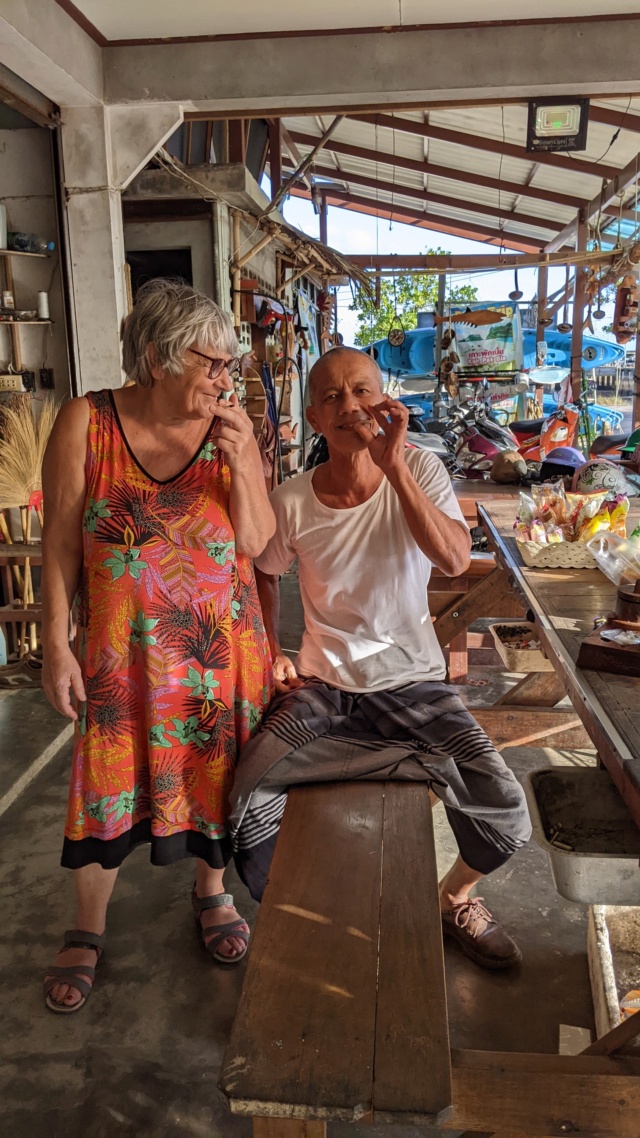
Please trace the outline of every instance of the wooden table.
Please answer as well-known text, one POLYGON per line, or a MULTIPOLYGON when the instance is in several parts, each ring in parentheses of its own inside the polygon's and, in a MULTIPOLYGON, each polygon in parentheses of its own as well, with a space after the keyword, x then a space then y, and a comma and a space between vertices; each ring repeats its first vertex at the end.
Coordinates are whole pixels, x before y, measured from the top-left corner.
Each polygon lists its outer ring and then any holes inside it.
MULTIPOLYGON (((449 578, 433 566, 429 587, 429 605, 431 615, 436 619, 446 610, 454 610, 467 593, 481 580, 490 575, 496 566, 492 553, 478 553, 472 555, 472 561, 467 571, 459 577, 449 578)), ((478 527, 477 502, 517 500, 519 495, 519 487, 512 485, 499 485, 491 482, 471 479, 453 479, 452 484, 457 501, 470 528, 478 527)), ((440 643, 449 645, 448 666, 450 683, 466 684, 468 677, 469 649, 482 652, 493 664, 495 654, 491 637, 487 634, 468 634, 466 627, 448 641, 440 643)), ((496 607, 489 612, 487 608, 480 614, 498 617, 517 615, 518 611, 511 596, 496 598, 496 607)), ((483 658, 476 658, 476 663, 484 663, 483 658)))
MULTIPOLYGON (((640 683, 637 679, 604 672, 576 668, 576 659, 582 639, 593 630, 593 619, 615 608, 616 588, 600 570, 536 569, 526 567, 522 561, 513 534, 514 508, 512 503, 489 502, 478 506, 478 516, 495 551, 498 563, 509 576, 513 587, 522 598, 523 607, 532 613, 547 657, 553 664, 556 676, 569 696, 577 714, 638 825, 640 825, 640 683)), ((640 519, 640 504, 632 500, 627 525, 629 533, 640 519)))

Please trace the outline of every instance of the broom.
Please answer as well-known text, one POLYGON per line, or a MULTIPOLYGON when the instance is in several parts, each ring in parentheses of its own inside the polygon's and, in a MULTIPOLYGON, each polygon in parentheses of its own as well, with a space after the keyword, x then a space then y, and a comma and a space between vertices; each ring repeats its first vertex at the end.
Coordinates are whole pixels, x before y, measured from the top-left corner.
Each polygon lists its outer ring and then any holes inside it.
MULTIPOLYGON (((33 503, 41 526, 44 522, 41 501, 42 485, 42 462, 47 443, 58 411, 58 404, 50 397, 43 402, 40 416, 36 418, 31 399, 20 397, 3 409, 0 418, 0 528, 6 544, 12 544, 12 537, 2 510, 18 508, 20 512, 23 543, 28 545, 31 538, 31 507, 33 503)), ((28 556, 25 560, 23 575, 15 565, 14 572, 24 606, 34 602, 30 562, 28 556)), ((37 647, 36 628, 33 622, 30 626, 30 638, 32 650, 37 647)), ((26 625, 21 626, 21 641, 26 641, 26 625)))

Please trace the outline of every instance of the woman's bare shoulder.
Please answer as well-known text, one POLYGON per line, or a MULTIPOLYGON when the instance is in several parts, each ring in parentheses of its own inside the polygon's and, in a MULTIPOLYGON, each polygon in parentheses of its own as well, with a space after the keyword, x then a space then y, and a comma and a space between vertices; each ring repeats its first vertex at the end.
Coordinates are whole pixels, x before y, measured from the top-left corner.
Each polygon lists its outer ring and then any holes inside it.
POLYGON ((70 399, 62 405, 57 415, 52 435, 58 442, 76 440, 87 435, 90 418, 90 405, 88 399, 83 396, 70 399))

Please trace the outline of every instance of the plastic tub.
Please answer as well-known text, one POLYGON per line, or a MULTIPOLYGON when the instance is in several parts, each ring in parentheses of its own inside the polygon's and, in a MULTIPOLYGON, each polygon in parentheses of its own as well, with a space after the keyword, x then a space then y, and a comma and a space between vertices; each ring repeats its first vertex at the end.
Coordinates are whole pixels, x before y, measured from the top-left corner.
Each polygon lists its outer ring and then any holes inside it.
POLYGON ((640 547, 630 541, 615 534, 607 532, 595 535, 586 545, 595 559, 597 565, 610 581, 617 586, 626 583, 633 583, 640 575, 640 547))
POLYGON ((640 906, 640 832, 607 771, 595 768, 553 767, 527 773, 524 783, 536 842, 547 852, 556 891, 569 900, 587 904, 640 906))

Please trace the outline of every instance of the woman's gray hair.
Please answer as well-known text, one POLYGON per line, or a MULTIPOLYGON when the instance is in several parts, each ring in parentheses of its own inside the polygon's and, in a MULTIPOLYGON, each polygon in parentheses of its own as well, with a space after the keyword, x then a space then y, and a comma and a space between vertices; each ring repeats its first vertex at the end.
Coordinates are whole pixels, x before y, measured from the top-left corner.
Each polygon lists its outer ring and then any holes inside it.
POLYGON ((214 356, 219 355, 239 356, 239 346, 231 319, 206 295, 179 280, 155 279, 141 286, 138 291, 133 309, 124 322, 123 333, 123 368, 127 376, 142 387, 151 387, 153 383, 148 347, 154 344, 158 365, 176 378, 184 372, 186 350, 196 344, 204 351, 214 356))

